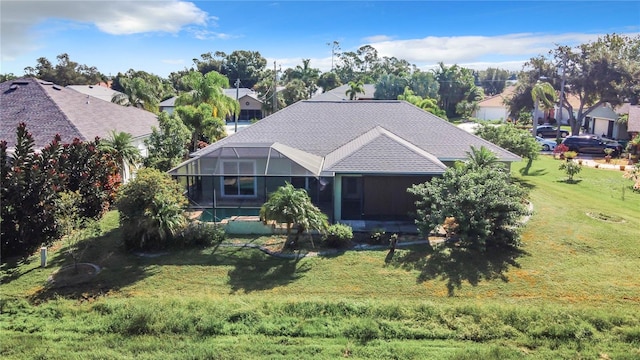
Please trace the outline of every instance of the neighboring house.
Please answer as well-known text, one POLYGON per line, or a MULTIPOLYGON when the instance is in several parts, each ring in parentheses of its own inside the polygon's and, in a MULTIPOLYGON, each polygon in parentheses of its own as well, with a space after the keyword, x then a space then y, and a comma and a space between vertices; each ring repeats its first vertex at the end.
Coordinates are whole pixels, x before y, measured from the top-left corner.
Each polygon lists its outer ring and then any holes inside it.
MULTIPOLYGON (((238 99, 240 107, 240 114, 238 114, 238 121, 247 122, 256 119, 258 120, 262 118, 262 108, 263 102, 259 99, 257 94, 252 89, 244 88, 234 89, 223 89, 224 94, 234 99, 238 99)), ((172 97, 160 103, 159 106, 160 111, 165 111, 170 114, 172 113, 175 107, 175 102, 178 97, 172 97)), ((230 118, 226 121, 231 122, 235 120, 235 118, 230 118)))
POLYGON ((220 219, 236 215, 257 215, 268 195, 286 182, 307 190, 313 202, 335 222, 362 224, 366 221, 407 221, 415 210, 415 199, 406 191, 411 185, 426 182, 435 176, 439 176, 456 161, 466 159, 471 146, 488 148, 497 155, 499 160, 507 163, 522 160, 518 156, 463 130, 448 122, 404 101, 300 101, 269 116, 242 131, 218 141, 192 154, 192 158, 169 172, 184 186, 193 208, 212 209, 215 218, 220 219))
POLYGON ((66 87, 74 90, 83 94, 109 102, 111 102, 114 95, 121 94, 122 93, 115 90, 108 88, 104 86, 96 85, 68 85, 66 87))
MULTIPOLYGON (((501 120, 505 121, 510 118, 515 119, 518 114, 510 114, 508 106, 504 103, 512 98, 517 86, 510 86, 506 86, 502 93, 494 96, 488 97, 478 103, 479 107, 474 113, 474 117, 479 119, 488 121, 493 120, 501 120)), ((536 112, 532 114, 533 118, 537 119, 542 123, 548 123, 551 119, 560 120, 558 115, 558 105, 556 104, 553 109, 546 110, 541 108, 536 112)), ((568 100, 574 110, 574 118, 576 115, 580 102, 577 96, 572 95, 568 95, 568 100)), ((563 109, 561 124, 568 124, 569 114, 568 109, 563 109)))
MULTIPOLYGON (((350 88, 349 84, 345 84, 333 89, 323 93, 314 96, 307 101, 330 101, 345 100, 349 100, 348 94, 347 96, 346 93, 350 88)), ((375 86, 374 84, 364 84, 363 87, 364 93, 357 93, 357 100, 374 100, 375 86)))
POLYGON ((622 124, 617 121, 620 116, 620 111, 624 111, 625 106, 624 106, 616 112, 607 104, 598 107, 591 111, 585 118, 584 127, 588 133, 599 135, 606 138, 625 140, 629 138, 627 128, 627 124, 622 124))
POLYGON ((506 86, 501 94, 494 95, 486 98, 478 103, 478 108, 474 114, 475 118, 486 121, 493 120, 500 120, 505 121, 511 117, 509 113, 508 106, 504 103, 513 96, 516 86, 506 86))
MULTIPOLYGON (((132 107, 125 107, 109 102, 97 99, 70 88, 32 78, 21 78, 0 83, 0 139, 7 141, 9 150, 15 146, 17 125, 23 121, 33 136, 36 150, 42 149, 52 141, 58 133, 64 143, 70 143, 75 138, 85 141, 92 141, 95 137, 109 138, 112 131, 129 133, 134 137, 132 144, 140 150, 142 156, 148 155, 144 141, 152 133, 152 127, 159 127, 157 116, 150 112, 132 107)), ((127 171, 124 181, 130 176, 127 171)))
POLYGON ((628 109, 629 119, 628 117, 627 128, 630 139, 640 135, 640 105, 630 105, 628 109))

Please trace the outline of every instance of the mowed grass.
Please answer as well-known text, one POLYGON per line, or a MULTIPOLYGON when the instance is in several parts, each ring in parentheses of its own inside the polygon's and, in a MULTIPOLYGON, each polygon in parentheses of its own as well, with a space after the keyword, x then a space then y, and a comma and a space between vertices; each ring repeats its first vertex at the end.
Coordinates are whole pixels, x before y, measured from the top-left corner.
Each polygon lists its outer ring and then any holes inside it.
MULTIPOLYGON (((397 250, 392 258, 387 251, 349 251, 332 256, 295 259, 274 258, 254 249, 223 247, 182 250, 151 258, 123 252, 115 212, 109 213, 103 222, 106 236, 88 241, 82 260, 100 265, 104 270, 90 282, 72 287, 50 288, 46 279, 62 266, 72 263, 64 254, 64 244, 52 251, 49 267, 41 269, 37 256, 15 266, 3 268, 0 290, 0 355, 4 358, 52 358, 56 359, 187 358, 396 358, 507 359, 523 357, 538 358, 595 358, 632 359, 640 357, 640 194, 634 193, 620 171, 584 168, 573 185, 562 181, 566 176, 557 169, 560 161, 545 157, 535 161, 527 176, 519 173, 524 164, 514 164, 514 178, 530 189, 535 212, 523 230, 523 253, 495 254, 484 260, 463 255, 451 259, 446 251, 432 252, 421 246, 397 250)), ((227 239, 227 242, 265 242, 263 238, 227 239)))

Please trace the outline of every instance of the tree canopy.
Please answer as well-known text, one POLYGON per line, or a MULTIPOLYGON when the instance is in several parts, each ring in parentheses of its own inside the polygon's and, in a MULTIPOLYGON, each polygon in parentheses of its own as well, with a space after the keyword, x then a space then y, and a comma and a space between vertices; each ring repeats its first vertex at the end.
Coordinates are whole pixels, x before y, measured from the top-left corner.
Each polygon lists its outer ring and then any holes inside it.
POLYGON ((35 77, 45 81, 49 81, 62 86, 73 85, 93 85, 102 81, 107 78, 98 71, 96 67, 77 63, 71 60, 69 54, 63 53, 56 57, 58 63, 54 66, 46 57, 41 57, 37 59, 37 63, 35 67, 28 66, 24 69, 26 77, 35 77))
POLYGON ((461 247, 481 251, 485 251, 491 248, 510 247, 519 247, 519 222, 529 213, 524 201, 527 192, 519 185, 513 182, 506 167, 495 166, 482 149, 474 151, 474 158, 447 169, 442 177, 434 178, 429 182, 412 186, 408 191, 417 197, 417 223, 422 236, 428 236, 443 224, 448 223, 450 240, 456 241, 461 247))

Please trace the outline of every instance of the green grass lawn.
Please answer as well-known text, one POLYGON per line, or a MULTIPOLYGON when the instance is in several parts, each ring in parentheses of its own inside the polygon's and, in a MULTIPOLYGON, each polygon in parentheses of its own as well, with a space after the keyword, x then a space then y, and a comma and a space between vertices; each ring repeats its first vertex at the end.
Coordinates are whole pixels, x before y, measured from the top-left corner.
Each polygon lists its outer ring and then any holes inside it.
MULTIPOLYGON (((149 259, 124 252, 121 247, 123 234, 117 229, 117 213, 109 213, 102 223, 106 236, 88 241, 82 260, 100 265, 104 270, 85 285, 51 288, 46 281, 60 267, 72 263, 64 254, 64 244, 52 251, 49 266, 40 269, 37 256, 14 266, 3 266, 0 290, 0 357, 10 359, 50 358, 54 359, 193 358, 381 358, 508 359, 524 357, 537 359, 582 358, 640 359, 640 194, 632 192, 621 171, 584 168, 573 185, 562 181, 566 176, 557 169, 560 161, 545 157, 535 161, 527 176, 518 171, 526 164, 514 164, 514 177, 530 189, 534 212, 523 230, 523 251, 480 258, 462 254, 448 256, 446 251, 433 252, 422 246, 399 249, 391 257, 386 250, 345 252, 332 256, 290 260, 271 257, 255 249, 224 247, 182 250, 149 259)), ((267 239, 226 239, 259 242, 267 239)))

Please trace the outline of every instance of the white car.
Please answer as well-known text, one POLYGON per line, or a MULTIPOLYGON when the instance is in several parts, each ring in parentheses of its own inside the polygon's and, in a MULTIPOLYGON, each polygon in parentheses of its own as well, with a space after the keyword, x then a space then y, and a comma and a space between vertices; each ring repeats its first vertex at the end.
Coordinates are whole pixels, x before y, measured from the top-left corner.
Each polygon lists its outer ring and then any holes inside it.
POLYGON ((542 151, 553 151, 555 148, 557 144, 555 141, 546 139, 538 136, 536 136, 536 140, 541 146, 542 151))

